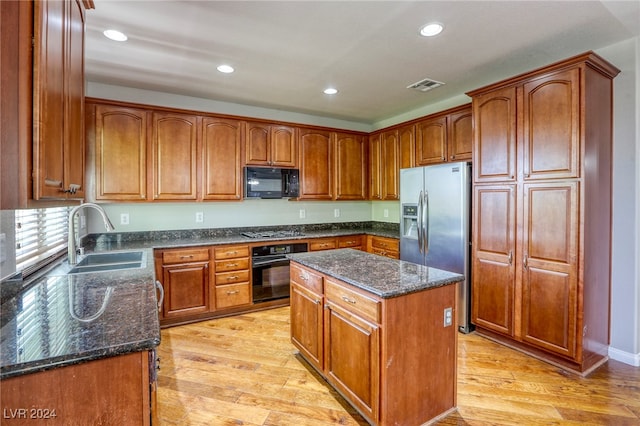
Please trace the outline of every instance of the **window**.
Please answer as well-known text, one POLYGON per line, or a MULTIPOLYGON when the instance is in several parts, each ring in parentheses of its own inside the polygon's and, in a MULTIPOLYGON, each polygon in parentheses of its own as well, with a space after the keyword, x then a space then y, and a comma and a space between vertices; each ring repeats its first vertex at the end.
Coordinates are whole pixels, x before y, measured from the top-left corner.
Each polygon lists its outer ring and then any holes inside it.
POLYGON ((26 275, 64 254, 67 248, 68 218, 70 207, 56 207, 43 209, 21 210, 15 210, 16 238, 16 269, 26 275))

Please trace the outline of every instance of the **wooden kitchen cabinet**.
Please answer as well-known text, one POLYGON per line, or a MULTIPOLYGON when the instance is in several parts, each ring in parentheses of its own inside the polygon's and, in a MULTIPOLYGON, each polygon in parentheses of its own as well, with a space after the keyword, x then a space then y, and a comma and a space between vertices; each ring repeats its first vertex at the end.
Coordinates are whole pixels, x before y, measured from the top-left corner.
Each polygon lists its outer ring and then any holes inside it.
POLYGON ((369 171, 370 175, 369 190, 369 198, 373 200, 395 200, 399 199, 399 142, 397 129, 393 129, 388 131, 371 135, 369 139, 369 171))
POLYGON ((335 188, 334 194, 336 200, 367 200, 367 151, 368 145, 367 140, 358 134, 338 132, 335 135, 335 170, 334 174, 335 188))
POLYGON ((399 150, 399 168, 410 168, 415 166, 416 155, 415 136, 415 124, 410 124, 398 128, 399 150))
POLYGON ((308 240, 308 250, 311 251, 329 250, 338 248, 338 243, 335 237, 330 237, 328 238, 314 238, 308 240))
POLYGON ((286 167, 295 168, 297 164, 297 151, 296 128, 284 125, 249 121, 244 125, 246 126, 245 135, 245 164, 250 165, 279 167, 286 167))
POLYGON ((463 105, 429 117, 416 123, 416 164, 420 166, 443 163, 449 161, 463 161, 472 159, 472 114, 470 105, 463 105))
POLYGON ((141 351, 118 356, 114 356, 14 377, 3 380, 0 395, 5 421, 9 424, 19 426, 36 424, 69 425, 92 425, 103 424, 116 425, 133 424, 146 426, 157 423, 156 418, 157 414, 153 409, 156 405, 156 351, 141 351), (15 410, 16 418, 10 418, 10 410, 15 410), (18 417, 18 410, 24 410, 23 415, 18 417))
POLYGON ((387 299, 382 299, 364 290, 292 261, 291 266, 291 341, 304 359, 314 368, 373 425, 389 426, 399 424, 413 425, 422 424, 451 409, 456 403, 456 328, 451 326, 443 327, 442 318, 444 308, 455 306, 457 285, 444 286, 387 299))
POLYGON ((87 137, 94 149, 95 163, 95 174, 96 200, 103 201, 143 201, 147 199, 147 137, 150 111, 138 108, 131 108, 114 105, 107 105, 87 103, 87 112, 89 125, 87 137), (95 128, 91 125, 95 122, 95 128))
POLYGON ((28 1, 0 2, 0 37, 2 44, 0 103, 1 110, 0 123, 2 130, 0 166, 1 170, 0 208, 3 210, 38 207, 38 201, 81 199, 85 197, 84 102, 84 50, 85 10, 93 7, 93 2, 76 0, 60 2, 28 1))
POLYGON ((300 185, 300 199, 327 200, 332 200, 334 195, 333 180, 333 147, 331 135, 329 131, 306 128, 302 128, 298 129, 299 147, 300 185))
POLYGON ((243 133, 243 126, 241 121, 233 119, 226 119, 214 117, 204 117, 202 128, 203 139, 202 144, 202 161, 201 165, 203 185, 202 194, 202 200, 241 200, 243 195, 242 184, 241 152, 243 133))
POLYGON ((219 309, 249 304, 252 302, 251 281, 251 268, 250 251, 248 246, 243 245, 241 246, 227 246, 217 247, 213 249, 214 257, 215 279, 215 301, 211 305, 219 309))
POLYGON ((324 296, 323 277, 316 272, 297 264, 291 264, 290 269, 290 305, 296 309, 290 309, 291 321, 291 341, 304 354, 305 358, 319 370, 324 370, 324 343, 323 332, 324 326, 323 322, 324 296))
POLYGON ((399 239, 385 237, 372 235, 367 235, 367 252, 395 259, 399 259, 399 239))
POLYGON ((473 292, 472 319, 479 333, 571 370, 586 374, 607 360, 609 337, 611 242, 611 205, 612 83, 619 70, 592 52, 583 54, 469 93, 472 98, 475 124, 474 139, 473 292))
POLYGON ((153 181, 153 200, 197 200, 197 169, 198 117, 193 115, 164 112, 152 112, 152 133, 151 142, 153 181))
POLYGON ((161 263, 160 268, 165 297, 162 309, 162 319, 168 319, 182 318, 209 312, 210 308, 209 270, 210 256, 208 248, 181 248, 163 250, 159 252, 161 263))
POLYGON ((341 236, 337 237, 337 242, 338 248, 351 248, 359 250, 363 250, 366 251, 366 235, 349 235, 347 236, 341 236))

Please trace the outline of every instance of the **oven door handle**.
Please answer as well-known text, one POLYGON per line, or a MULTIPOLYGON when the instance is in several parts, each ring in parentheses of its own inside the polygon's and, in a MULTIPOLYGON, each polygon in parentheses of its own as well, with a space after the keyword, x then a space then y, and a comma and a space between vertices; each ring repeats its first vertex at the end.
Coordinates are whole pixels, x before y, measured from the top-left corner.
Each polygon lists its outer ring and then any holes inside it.
POLYGON ((289 264, 289 259, 285 257, 277 257, 279 258, 261 259, 255 259, 255 257, 252 261, 252 267, 259 267, 271 265, 275 265, 280 264, 279 266, 285 266, 289 264))

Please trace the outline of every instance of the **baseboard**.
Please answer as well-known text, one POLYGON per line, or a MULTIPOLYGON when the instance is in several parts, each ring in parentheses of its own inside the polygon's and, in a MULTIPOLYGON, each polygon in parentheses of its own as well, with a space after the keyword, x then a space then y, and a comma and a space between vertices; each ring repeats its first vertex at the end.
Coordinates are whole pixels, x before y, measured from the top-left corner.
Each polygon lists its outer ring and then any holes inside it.
POLYGON ((636 367, 640 367, 640 353, 636 354, 631 353, 627 352, 611 347, 609 347, 608 351, 608 355, 610 359, 622 362, 626 364, 631 365, 636 367))

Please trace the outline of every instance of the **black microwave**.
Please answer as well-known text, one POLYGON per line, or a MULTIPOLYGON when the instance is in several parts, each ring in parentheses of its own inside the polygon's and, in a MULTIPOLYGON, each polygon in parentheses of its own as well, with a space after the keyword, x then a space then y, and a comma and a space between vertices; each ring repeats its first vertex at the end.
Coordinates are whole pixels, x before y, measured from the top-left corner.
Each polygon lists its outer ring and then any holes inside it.
POLYGON ((256 167, 245 167, 244 180, 245 178, 245 189, 244 194, 245 198, 265 198, 269 199, 286 198, 294 198, 299 196, 299 169, 256 167))

